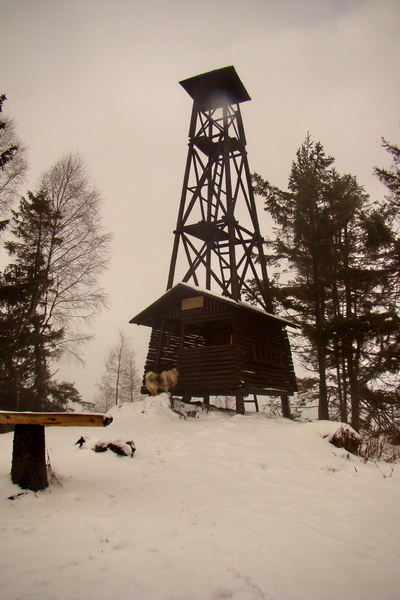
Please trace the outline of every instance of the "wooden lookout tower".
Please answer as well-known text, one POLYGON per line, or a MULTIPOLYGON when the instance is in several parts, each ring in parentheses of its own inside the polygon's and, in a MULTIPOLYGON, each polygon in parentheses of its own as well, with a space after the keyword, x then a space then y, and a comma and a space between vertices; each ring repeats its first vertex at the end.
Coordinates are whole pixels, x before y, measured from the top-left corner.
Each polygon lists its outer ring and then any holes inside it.
POLYGON ((281 395, 284 414, 289 417, 288 397, 297 389, 286 327, 289 323, 273 314, 266 265, 249 170, 240 104, 251 99, 233 67, 226 67, 179 82, 194 101, 189 130, 189 146, 169 272, 166 293, 129 322, 153 328, 144 372, 157 372, 178 368, 179 378, 174 393, 186 400, 201 396, 206 403, 214 395, 236 396, 236 411, 243 414, 245 398, 252 394, 257 407, 257 395, 281 395))

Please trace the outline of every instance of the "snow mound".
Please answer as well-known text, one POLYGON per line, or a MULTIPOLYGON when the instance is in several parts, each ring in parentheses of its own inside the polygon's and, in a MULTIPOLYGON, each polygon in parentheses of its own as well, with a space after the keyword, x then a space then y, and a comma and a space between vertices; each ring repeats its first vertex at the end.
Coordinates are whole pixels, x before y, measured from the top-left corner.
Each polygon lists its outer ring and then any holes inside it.
POLYGON ((152 419, 173 421, 180 418, 171 411, 169 394, 163 393, 156 396, 145 397, 143 401, 130 403, 125 403, 111 409, 108 413, 115 419, 123 418, 124 420, 129 419, 135 420, 135 417, 142 415, 147 419, 152 419))
POLYGON ((308 423, 307 425, 310 429, 314 429, 323 439, 327 439, 328 442, 337 447, 345 450, 354 454, 356 454, 361 442, 361 435, 353 429, 350 425, 341 422, 323 421, 319 421, 314 423, 308 423))
POLYGON ((330 421, 323 420, 310 423, 306 423, 305 427, 316 432, 323 438, 330 438, 335 435, 339 429, 344 429, 348 431, 354 432, 355 435, 359 437, 359 435, 350 425, 343 423, 339 421, 330 421))

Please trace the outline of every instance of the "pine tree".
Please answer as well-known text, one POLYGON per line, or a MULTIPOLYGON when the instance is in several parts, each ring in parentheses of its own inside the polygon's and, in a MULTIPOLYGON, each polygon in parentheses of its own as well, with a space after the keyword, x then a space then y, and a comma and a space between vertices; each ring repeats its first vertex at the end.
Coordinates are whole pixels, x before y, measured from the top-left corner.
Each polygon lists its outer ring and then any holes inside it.
POLYGON ((390 144, 387 140, 383 139, 382 144, 383 146, 390 155, 392 159, 392 165, 391 169, 386 169, 375 167, 374 172, 381 182, 387 187, 389 193, 388 200, 390 208, 399 214, 400 210, 400 147, 394 144, 390 144))
POLYGON ((52 243, 51 234, 52 213, 50 204, 42 194, 35 196, 29 192, 27 199, 21 199, 19 210, 13 211, 12 228, 13 240, 5 243, 5 247, 12 261, 4 271, 3 284, 1 291, 1 358, 4 371, 14 390, 14 410, 23 409, 40 410, 48 394, 48 382, 50 378, 48 366, 48 360, 56 354, 57 343, 63 338, 63 328, 52 328, 46 317, 46 298, 48 290, 52 283, 47 257, 49 248, 52 243))
POLYGON ((370 362, 364 376, 365 387, 363 391, 370 419, 376 423, 380 429, 391 432, 398 441, 400 425, 400 381, 399 377, 400 367, 400 309, 399 305, 400 291, 399 284, 400 262, 400 239, 399 235, 400 217, 400 147, 383 139, 381 143, 392 159, 392 166, 388 169, 375 167, 374 171, 379 180, 387 187, 387 194, 367 223, 367 244, 376 270, 383 273, 381 287, 374 302, 381 307, 379 326, 370 362))
POLYGON ((255 176, 255 190, 265 198, 266 209, 271 213, 277 224, 275 240, 269 243, 274 252, 273 262, 286 261, 287 272, 283 283, 275 281, 275 297, 301 327, 302 335, 300 341, 302 356, 308 368, 318 372, 319 418, 328 418, 328 400, 334 416, 347 421, 350 406, 351 422, 356 429, 360 429, 362 408, 366 406, 379 372, 378 364, 382 358, 382 349, 389 338, 393 339, 395 328, 395 313, 388 308, 393 295, 388 266, 388 253, 393 245, 393 232, 388 212, 370 202, 363 189, 351 175, 340 176, 333 167, 334 158, 326 157, 322 146, 307 137, 293 164, 289 182, 289 192, 284 192, 255 176))
POLYGON ((296 277, 278 291, 278 298, 286 309, 298 314, 304 332, 311 342, 310 350, 307 354, 307 359, 316 365, 319 376, 319 419, 329 419, 326 373, 326 343, 324 337, 327 293, 326 282, 327 277, 326 268, 329 245, 327 210, 329 203, 329 192, 334 174, 332 167, 334 159, 325 155, 322 144, 313 142, 309 135, 297 152, 296 159, 292 166, 289 182, 289 192, 284 192, 265 183, 259 176, 255 177, 255 191, 265 197, 266 210, 272 215, 279 227, 279 232, 273 245, 275 260, 284 258, 289 263, 289 269, 294 268, 296 272, 296 277))

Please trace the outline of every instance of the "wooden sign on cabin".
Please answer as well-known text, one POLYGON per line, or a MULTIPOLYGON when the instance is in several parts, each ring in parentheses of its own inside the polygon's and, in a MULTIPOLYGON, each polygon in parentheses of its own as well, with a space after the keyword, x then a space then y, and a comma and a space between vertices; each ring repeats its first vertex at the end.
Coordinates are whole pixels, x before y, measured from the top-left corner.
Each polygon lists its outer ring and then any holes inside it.
POLYGON ((286 327, 291 323, 274 315, 266 264, 249 169, 240 104, 251 99, 233 67, 226 67, 179 82, 194 101, 189 129, 189 147, 167 284, 167 293, 129 322, 152 328, 145 370, 157 373, 177 368, 180 376, 173 393, 187 400, 201 396, 206 403, 212 395, 236 396, 236 412, 244 413, 245 397, 251 394, 281 395, 285 417, 290 413, 287 399, 297 388, 286 327), (178 270, 183 264, 184 269, 179 278, 178 270), (181 251, 183 260, 177 261, 181 251))

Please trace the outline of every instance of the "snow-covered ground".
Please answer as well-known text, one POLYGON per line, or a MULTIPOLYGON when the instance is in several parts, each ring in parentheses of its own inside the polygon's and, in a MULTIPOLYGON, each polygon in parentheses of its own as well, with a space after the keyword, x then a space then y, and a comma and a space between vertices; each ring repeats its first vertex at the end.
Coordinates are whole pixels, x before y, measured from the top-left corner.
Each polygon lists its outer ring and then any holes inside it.
POLYGON ((255 413, 234 416, 224 413, 201 413, 200 418, 184 420, 170 410, 168 398, 163 395, 136 403, 123 405, 111 411, 115 421, 106 429, 47 427, 46 436, 50 460, 57 477, 48 490, 7 499, 21 491, 9 481, 13 434, 0 435, 0 506, 1 600, 30 599, 97 600, 400 600, 400 466, 366 463, 332 446, 323 436, 336 430, 337 423, 299 423, 255 413), (119 456, 109 451, 98 455, 89 448, 74 445, 81 435, 105 440, 134 440, 137 450, 133 458, 119 456))

